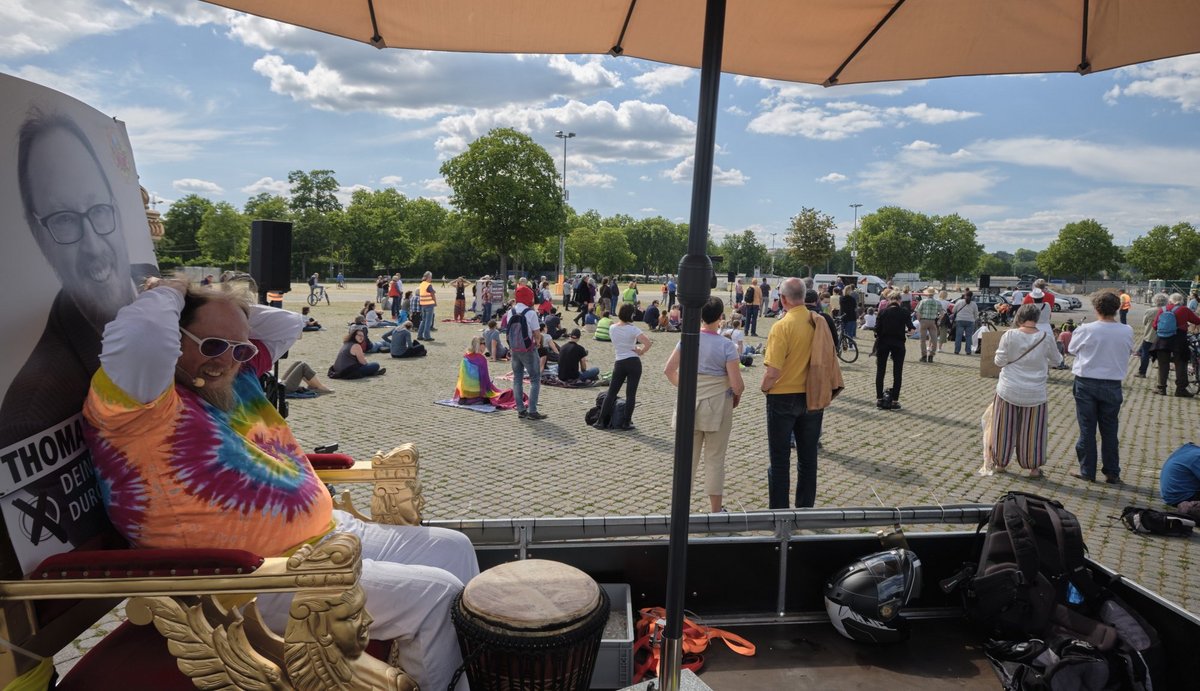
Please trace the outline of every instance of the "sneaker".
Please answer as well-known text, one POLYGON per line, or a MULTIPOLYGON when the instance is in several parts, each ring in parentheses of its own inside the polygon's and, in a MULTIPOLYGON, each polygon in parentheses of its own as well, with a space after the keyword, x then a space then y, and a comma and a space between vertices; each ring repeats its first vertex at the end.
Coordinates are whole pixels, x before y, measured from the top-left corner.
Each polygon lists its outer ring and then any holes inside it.
POLYGON ((901 409, 901 404, 897 401, 892 400, 886 409, 890 410, 894 410, 893 411, 901 409))
POLYGON ((386 373, 387 372, 387 368, 386 367, 382 367, 377 371, 377 375, 382 375, 386 373))
POLYGON ((1137 378, 1146 378, 1146 374, 1141 372, 1139 372, 1134 375, 1136 379, 1137 378))
POLYGON ((520 410, 519 412, 518 410, 518 418, 520 419, 524 419, 528 417, 528 412, 524 410, 520 410))
POLYGON ((1112 485, 1122 485, 1123 483, 1119 475, 1105 475, 1105 483, 1112 485))
POLYGON ((1166 391, 1165 387, 1156 387, 1153 391, 1154 394, 1159 395, 1166 395, 1166 391))
POLYGON ((1076 469, 1069 472, 1069 475, 1074 478, 1086 481, 1087 482, 1094 482, 1096 481, 1095 477, 1089 477, 1082 474, 1082 472, 1076 469))
POLYGON ((920 362, 927 362, 927 356, 923 355, 920 358, 920 362))
POLYGON ((527 419, 534 420, 543 420, 547 418, 547 415, 539 412, 529 412, 527 415, 527 419))

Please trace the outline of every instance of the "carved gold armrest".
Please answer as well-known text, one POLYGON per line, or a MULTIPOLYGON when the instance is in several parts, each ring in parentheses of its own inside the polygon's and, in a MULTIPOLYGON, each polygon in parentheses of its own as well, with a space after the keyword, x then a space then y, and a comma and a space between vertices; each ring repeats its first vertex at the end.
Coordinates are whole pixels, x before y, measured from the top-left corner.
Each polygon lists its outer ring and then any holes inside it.
POLYGON ((361 549, 357 536, 337 532, 317 544, 302 546, 292 557, 268 559, 250 573, 196 576, 170 575, 131 578, 107 576, 0 583, 0 599, 35 599, 127 597, 126 612, 130 622, 143 625, 152 623, 166 640, 180 670, 202 689, 277 689, 281 690, 368 689, 411 690, 417 687, 405 673, 364 653, 371 621, 364 594, 358 580, 361 573, 361 549), (284 637, 275 634, 263 623, 254 601, 242 608, 233 607, 235 595, 270 592, 295 592, 284 637))
POLYGON ((415 446, 406 443, 387 452, 377 452, 371 460, 355 462, 353 466, 345 469, 317 470, 317 475, 325 483, 335 483, 373 482, 374 486, 371 501, 371 517, 367 518, 355 508, 348 492, 344 491, 334 499, 335 508, 346 511, 362 520, 395 525, 419 525, 425 503, 419 478, 419 456, 415 446))

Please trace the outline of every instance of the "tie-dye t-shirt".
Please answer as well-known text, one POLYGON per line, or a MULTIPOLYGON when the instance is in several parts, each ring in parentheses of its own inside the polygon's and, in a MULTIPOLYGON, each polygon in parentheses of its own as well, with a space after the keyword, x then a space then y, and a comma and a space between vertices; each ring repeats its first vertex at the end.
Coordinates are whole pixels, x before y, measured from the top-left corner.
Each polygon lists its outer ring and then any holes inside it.
POLYGON ((234 382, 236 405, 227 413, 209 404, 192 391, 172 385, 157 399, 143 405, 114 384, 102 367, 95 375, 83 411, 91 427, 85 430, 107 511, 116 528, 135 546, 149 548, 240 548, 264 556, 275 556, 328 530, 332 519, 331 496, 318 478, 284 420, 267 400, 252 366, 245 366, 234 382))

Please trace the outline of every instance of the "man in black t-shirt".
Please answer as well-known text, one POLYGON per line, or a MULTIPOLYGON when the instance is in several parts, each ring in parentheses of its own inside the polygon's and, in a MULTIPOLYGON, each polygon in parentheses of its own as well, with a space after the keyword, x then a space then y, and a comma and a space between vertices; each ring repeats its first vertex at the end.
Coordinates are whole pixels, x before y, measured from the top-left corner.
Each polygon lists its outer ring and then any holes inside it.
POLYGON ((913 329, 910 313, 901 306, 898 293, 889 298, 888 307, 878 314, 875 333, 875 354, 877 358, 876 377, 877 407, 887 410, 897 410, 901 407, 898 401, 902 382, 902 372, 905 355, 905 343, 908 335, 913 329), (893 386, 885 392, 883 385, 889 356, 893 365, 893 386))
POLYGON ((589 368, 586 359, 588 352, 579 342, 581 335, 580 329, 574 329, 570 332, 568 341, 560 350, 558 365, 558 376, 561 381, 568 382, 582 382, 596 380, 599 375, 599 368, 589 368))

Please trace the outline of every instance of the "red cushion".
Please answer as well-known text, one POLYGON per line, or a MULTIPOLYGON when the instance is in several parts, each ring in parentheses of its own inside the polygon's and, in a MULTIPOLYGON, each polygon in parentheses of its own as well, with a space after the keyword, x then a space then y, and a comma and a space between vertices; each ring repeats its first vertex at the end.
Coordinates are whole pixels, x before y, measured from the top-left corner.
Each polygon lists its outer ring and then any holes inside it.
POLYGON ((125 550, 73 551, 51 556, 43 561, 27 576, 31 579, 106 578, 187 575, 227 575, 253 572, 262 565, 264 558, 244 550, 222 549, 131 549, 125 550))
POLYGON ((194 691, 195 686, 178 668, 167 647, 167 639, 160 635, 153 625, 139 626, 126 622, 106 636, 76 663, 72 668, 57 684, 57 691, 129 691, 136 688, 160 691, 194 691))
POLYGON ((311 453, 306 455, 314 469, 321 470, 333 470, 348 469, 354 466, 354 459, 349 455, 337 453, 311 453))

